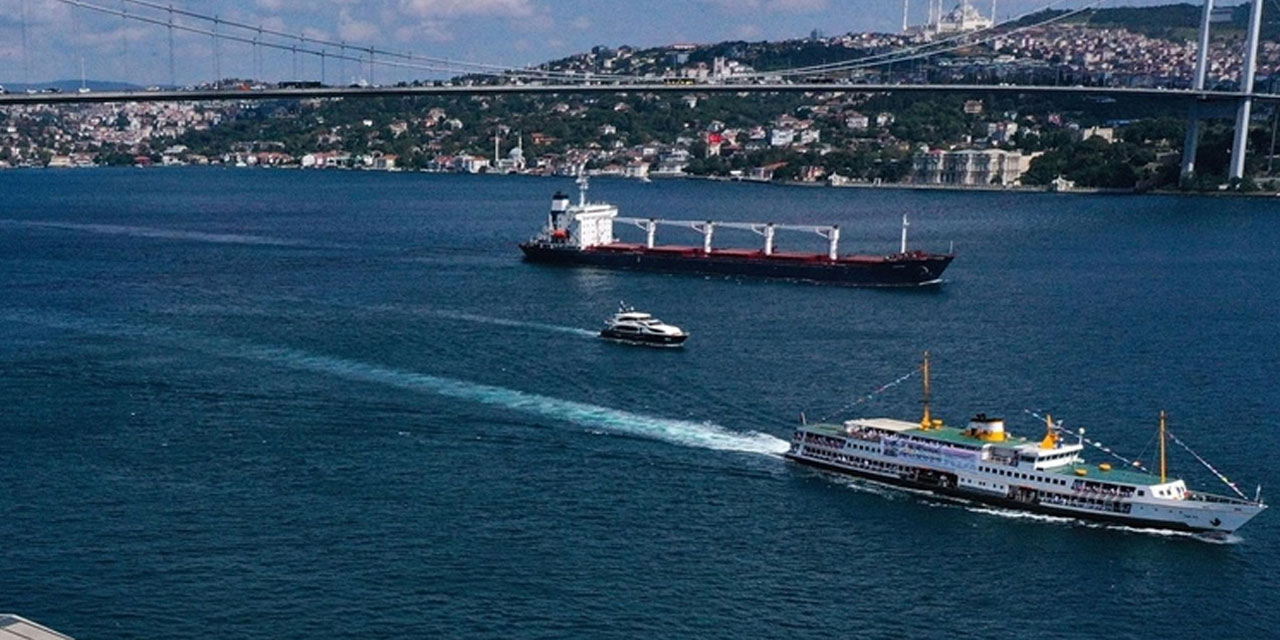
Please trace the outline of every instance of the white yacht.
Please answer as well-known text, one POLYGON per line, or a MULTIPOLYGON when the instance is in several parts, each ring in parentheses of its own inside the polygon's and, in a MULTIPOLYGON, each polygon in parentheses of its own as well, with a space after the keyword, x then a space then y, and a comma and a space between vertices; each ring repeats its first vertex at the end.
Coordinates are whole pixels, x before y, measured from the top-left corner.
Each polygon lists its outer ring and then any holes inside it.
POLYGON ((615 314, 606 321, 606 327, 599 333, 602 338, 620 342, 650 346, 669 347, 680 347, 688 337, 688 334, 678 327, 667 324, 647 313, 637 311, 623 303, 615 314))

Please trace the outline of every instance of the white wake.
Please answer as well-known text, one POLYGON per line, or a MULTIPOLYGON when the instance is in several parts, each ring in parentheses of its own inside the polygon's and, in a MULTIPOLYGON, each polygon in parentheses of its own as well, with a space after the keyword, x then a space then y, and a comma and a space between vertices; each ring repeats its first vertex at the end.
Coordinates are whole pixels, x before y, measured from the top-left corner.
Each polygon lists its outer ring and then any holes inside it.
POLYGON ((291 369, 328 375, 351 381, 379 384, 417 392, 423 392, 511 410, 612 433, 636 436, 692 447, 773 455, 784 453, 790 446, 785 440, 760 432, 737 432, 713 423, 662 418, 497 386, 391 368, 343 358, 316 354, 292 348, 264 346, 158 327, 153 328, 27 313, 13 313, 5 316, 6 320, 109 336, 147 339, 215 355, 262 362, 291 369))
POLYGON ((157 239, 194 241, 207 243, 294 247, 320 247, 335 248, 337 245, 318 245, 304 241, 256 235, 242 234, 215 233, 133 226, 43 221, 8 220, 0 220, 2 224, 17 226, 123 236, 157 239))

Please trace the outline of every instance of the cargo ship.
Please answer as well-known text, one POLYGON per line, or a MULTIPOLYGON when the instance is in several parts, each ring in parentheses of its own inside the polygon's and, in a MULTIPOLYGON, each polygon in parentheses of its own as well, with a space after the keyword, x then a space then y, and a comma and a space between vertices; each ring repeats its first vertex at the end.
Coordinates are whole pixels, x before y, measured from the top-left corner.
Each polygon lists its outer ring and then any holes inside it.
POLYGON ((1144 529, 1176 530, 1218 537, 1235 531, 1264 510, 1260 488, 1253 499, 1248 499, 1238 487, 1192 452, 1209 470, 1236 493, 1235 497, 1190 490, 1183 479, 1169 477, 1167 472, 1166 439, 1186 445, 1168 432, 1164 412, 1160 413, 1158 473, 1146 470, 1140 461, 1126 461, 1116 453, 1117 463, 1088 464, 1080 454, 1088 444, 1111 451, 1084 438, 1083 430, 1073 434, 1045 415, 1046 430, 1042 440, 1015 437, 1005 430, 1004 420, 979 413, 962 428, 949 426, 930 415, 928 353, 923 368, 925 408, 919 422, 882 418, 853 419, 836 424, 804 424, 795 430, 786 458, 800 463, 892 485, 1013 509, 1144 529))
POLYGON ((940 284, 943 273, 954 258, 953 252, 942 254, 907 249, 907 220, 904 215, 900 251, 886 255, 843 255, 839 254, 840 230, 838 225, 820 226, 742 222, 725 222, 619 217, 618 207, 608 204, 587 201, 588 182, 586 176, 578 178, 578 204, 571 204, 568 195, 555 193, 546 226, 537 236, 519 245, 527 261, 563 265, 578 265, 666 272, 773 278, 857 286, 909 287, 940 284), (778 251, 774 243, 777 231, 814 232, 829 242, 826 254, 778 251), (763 237, 763 247, 755 249, 713 247, 716 229, 748 230, 763 237), (658 245, 655 237, 660 226, 689 228, 702 234, 702 246, 658 245), (645 243, 622 243, 614 235, 614 224, 634 225, 645 232, 645 243))

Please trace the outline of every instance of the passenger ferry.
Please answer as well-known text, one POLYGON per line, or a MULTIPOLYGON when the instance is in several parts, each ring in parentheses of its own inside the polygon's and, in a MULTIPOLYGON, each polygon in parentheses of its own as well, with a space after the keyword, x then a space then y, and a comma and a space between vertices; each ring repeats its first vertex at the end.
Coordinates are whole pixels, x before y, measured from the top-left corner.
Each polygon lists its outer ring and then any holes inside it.
POLYGON ((1046 432, 1040 441, 1014 437, 1005 431, 1004 420, 978 413, 964 428, 950 427, 930 415, 929 359, 926 352, 924 364, 924 417, 918 422, 881 418, 847 420, 840 424, 804 424, 795 431, 786 457, 795 461, 833 471, 891 484, 1020 510, 1151 529, 1174 530, 1225 535, 1236 530, 1266 508, 1258 494, 1253 500, 1190 490, 1182 479, 1169 478, 1166 466, 1166 418, 1162 411, 1160 423, 1160 474, 1113 467, 1110 463, 1087 464, 1080 455, 1085 446, 1083 434, 1078 442, 1065 442, 1062 431, 1046 416, 1046 432))

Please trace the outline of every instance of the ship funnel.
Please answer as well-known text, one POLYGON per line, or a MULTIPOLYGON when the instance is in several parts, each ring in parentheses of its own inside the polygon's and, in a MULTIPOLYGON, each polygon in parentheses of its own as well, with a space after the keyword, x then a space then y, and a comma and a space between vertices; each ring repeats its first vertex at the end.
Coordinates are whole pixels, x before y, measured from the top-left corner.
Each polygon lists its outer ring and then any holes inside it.
POLYGON ((1004 420, 1002 418, 990 417, 983 413, 979 413, 970 420, 968 424, 967 433, 972 436, 986 441, 995 442, 1001 442, 1005 441, 1006 437, 1004 420))
POLYGON ((553 195, 550 213, 551 221, 553 229, 557 225, 559 218, 568 211, 570 204, 569 196, 559 191, 553 195))

